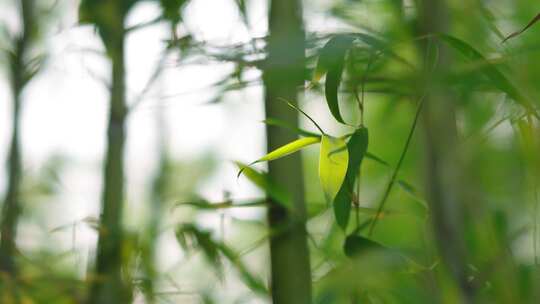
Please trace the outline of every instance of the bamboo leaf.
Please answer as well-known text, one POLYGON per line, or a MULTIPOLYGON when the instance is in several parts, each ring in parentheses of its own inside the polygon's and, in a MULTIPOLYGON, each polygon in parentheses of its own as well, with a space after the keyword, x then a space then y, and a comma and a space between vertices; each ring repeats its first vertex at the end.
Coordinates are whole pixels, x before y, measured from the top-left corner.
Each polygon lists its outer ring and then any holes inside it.
POLYGON ((346 143, 343 139, 331 137, 323 134, 321 143, 319 163, 319 177, 323 191, 328 202, 333 202, 344 181, 346 175, 348 164, 348 153, 346 143))
POLYGON ((303 148, 310 145, 317 143, 321 141, 321 137, 305 137, 296 140, 278 148, 272 151, 266 155, 252 163, 250 165, 260 162, 266 161, 270 161, 281 158, 288 155, 298 151, 303 148))
POLYGON ((361 236, 355 235, 349 235, 345 240, 344 246, 343 248, 344 252, 347 256, 352 258, 372 250, 380 250, 387 251, 390 250, 380 244, 369 239, 361 236))
POLYGON ((336 221, 339 226, 345 231, 347 227, 350 216, 351 206, 353 198, 354 188, 354 184, 359 171, 362 160, 367 151, 368 141, 368 130, 362 127, 355 131, 347 143, 348 157, 348 165, 345 180, 335 198, 333 204, 336 221))
POLYGON ((317 82, 326 72, 327 74, 325 85, 325 95, 330 111, 337 121, 341 123, 345 123, 339 111, 338 92, 344 66, 345 54, 352 46, 354 40, 353 36, 345 34, 337 35, 330 39, 327 43, 321 50, 317 66, 313 78, 313 82, 317 82))
POLYGON ((195 249, 200 249, 204 254, 208 261, 210 261, 218 272, 219 275, 222 275, 223 267, 222 258, 224 258, 230 262, 238 272, 240 277, 247 287, 254 291, 263 295, 267 294, 268 291, 264 283, 257 277, 251 274, 244 263, 241 260, 239 255, 231 248, 224 243, 213 239, 211 234, 209 231, 201 229, 192 224, 183 224, 177 228, 176 233, 177 240, 181 247, 186 250, 195 249))
MULTIPOLYGON (((510 97, 530 110, 533 108, 530 103, 508 79, 492 64, 485 64, 479 71, 485 76, 500 90, 506 93, 510 97)), ((468 59, 472 61, 489 63, 489 61, 478 51, 464 41, 452 36, 444 34, 438 36, 451 47, 455 49, 468 59)))
POLYGON ((512 33, 504 39, 503 39, 502 43, 506 42, 508 40, 521 34, 527 30, 540 20, 540 13, 539 13, 522 29, 518 31, 512 33))
POLYGON ((342 63, 346 52, 352 45, 354 38, 353 36, 346 34, 341 34, 333 37, 326 43, 320 51, 318 60, 312 80, 312 82, 316 83, 334 66, 341 61, 342 63))
POLYGON ((339 107, 338 90, 341 79, 343 68, 343 62, 329 70, 326 78, 325 85, 325 95, 327 103, 331 113, 338 122, 345 124, 345 123, 340 113, 339 107))
POLYGON ((234 162, 240 170, 239 175, 242 173, 253 183, 261 189, 265 191, 270 198, 287 208, 291 208, 291 202, 289 193, 287 191, 271 180, 267 174, 259 172, 245 164, 238 162, 234 162))

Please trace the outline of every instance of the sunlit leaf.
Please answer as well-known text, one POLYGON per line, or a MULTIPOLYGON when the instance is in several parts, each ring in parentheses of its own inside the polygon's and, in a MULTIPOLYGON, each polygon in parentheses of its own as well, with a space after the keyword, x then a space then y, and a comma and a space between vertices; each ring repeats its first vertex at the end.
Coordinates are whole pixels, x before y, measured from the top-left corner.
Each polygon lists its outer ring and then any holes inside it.
POLYGON ((333 202, 344 181, 346 175, 348 164, 348 152, 346 143, 343 139, 331 137, 323 134, 321 143, 319 163, 319 176, 321 184, 325 197, 328 202, 333 202))
POLYGON ((335 218, 338 225, 345 231, 350 217, 351 206, 353 198, 354 188, 354 184, 359 171, 362 160, 366 152, 368 144, 368 130, 365 128, 359 128, 350 138, 347 144, 348 156, 348 165, 345 180, 342 185, 333 202, 335 218))
POLYGON ((239 162, 234 162, 240 170, 240 173, 243 173, 248 179, 262 190, 266 192, 268 196, 278 203, 279 203, 288 208, 291 206, 291 202, 289 193, 284 189, 274 182, 270 180, 269 176, 265 173, 259 172, 252 168, 246 165, 239 162))
POLYGON ((287 144, 272 151, 263 157, 259 159, 252 163, 252 164, 265 161, 271 161, 286 156, 295 152, 307 146, 317 143, 321 141, 321 137, 304 137, 306 138, 301 138, 287 144))

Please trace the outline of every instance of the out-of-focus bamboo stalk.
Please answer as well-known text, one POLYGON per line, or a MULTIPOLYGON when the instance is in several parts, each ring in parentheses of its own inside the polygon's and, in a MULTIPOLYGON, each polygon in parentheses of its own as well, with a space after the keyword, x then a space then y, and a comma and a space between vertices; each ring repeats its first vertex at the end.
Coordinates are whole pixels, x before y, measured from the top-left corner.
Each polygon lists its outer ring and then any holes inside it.
MULTIPOLYGON (((452 60, 449 55, 448 48, 441 44, 434 46, 432 41, 423 39, 418 43, 426 61, 423 76, 426 93, 423 120, 425 137, 426 159, 426 188, 435 240, 444 264, 455 282, 460 295, 460 303, 473 303, 474 290, 468 279, 466 246, 464 235, 464 222, 465 208, 462 170, 456 124, 455 109, 456 102, 449 89, 442 81, 444 75, 452 60), (437 63, 430 62, 433 54, 430 49, 438 48, 438 59, 437 63)), ((446 32, 449 15, 443 0, 425 0, 419 2, 419 22, 418 35, 446 32)))
POLYGON ((12 130, 11 139, 8 157, 7 188, 1 215, 1 224, 0 231, 1 235, 0 244, 0 271, 8 274, 14 278, 17 273, 17 269, 15 261, 16 245, 17 225, 21 211, 20 190, 22 167, 20 141, 20 123, 22 103, 22 93, 24 88, 28 81, 27 69, 25 63, 32 37, 35 30, 34 19, 34 0, 22 0, 19 2, 22 25, 22 30, 21 34, 15 41, 15 47, 13 55, 10 59, 10 78, 12 94, 12 106, 13 110, 12 119, 12 130))
POLYGON ((122 253, 124 236, 122 224, 122 215, 124 199, 124 146, 126 138, 126 120, 127 114, 125 98, 125 33, 124 22, 125 18, 124 1, 115 0, 114 9, 109 12, 117 15, 109 20, 110 24, 106 29, 106 34, 102 34, 111 62, 111 85, 109 117, 107 131, 107 141, 103 179, 103 187, 99 234, 95 264, 95 272, 92 277, 92 283, 89 296, 89 303, 129 303, 131 296, 130 289, 122 277, 122 253))
MULTIPOLYGON (((269 163, 269 174, 271 179, 285 187, 292 197, 292 213, 276 202, 270 201, 268 212, 269 229, 280 232, 270 238, 271 274, 271 286, 273 303, 282 304, 306 304, 311 303, 311 276, 305 224, 305 209, 303 176, 300 153, 269 163)), ((304 44, 305 37, 303 29, 302 10, 300 1, 294 0, 273 0, 270 5, 269 26, 270 33, 268 45, 268 57, 263 74, 265 89, 265 105, 266 117, 282 120, 293 126, 298 126, 298 114, 290 109, 281 99, 285 99, 295 104, 298 98, 298 90, 303 86, 305 57, 304 44)), ((267 149, 270 151, 295 139, 294 134, 267 124, 267 149)))

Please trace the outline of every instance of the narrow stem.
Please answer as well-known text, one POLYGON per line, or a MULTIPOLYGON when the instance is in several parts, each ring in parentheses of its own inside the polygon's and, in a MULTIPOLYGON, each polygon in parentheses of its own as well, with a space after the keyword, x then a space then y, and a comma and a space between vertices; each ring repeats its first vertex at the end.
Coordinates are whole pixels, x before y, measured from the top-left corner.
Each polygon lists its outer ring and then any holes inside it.
POLYGON ((380 202, 375 216, 372 221, 368 235, 371 236, 373 232, 377 222, 383 210, 392 188, 395 182, 398 173, 404 160, 406 154, 410 145, 420 114, 422 107, 424 103, 425 95, 423 95, 420 99, 418 104, 413 122, 410 130, 403 150, 401 154, 398 162, 387 185, 386 189, 382 198, 380 202))

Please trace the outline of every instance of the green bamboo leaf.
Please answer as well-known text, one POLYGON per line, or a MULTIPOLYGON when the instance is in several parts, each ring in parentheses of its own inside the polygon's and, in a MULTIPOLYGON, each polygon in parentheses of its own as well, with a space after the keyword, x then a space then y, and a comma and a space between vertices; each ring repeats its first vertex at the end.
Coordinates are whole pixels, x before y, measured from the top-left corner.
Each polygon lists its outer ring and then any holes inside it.
POLYGON ((312 80, 313 84, 314 83, 318 82, 330 69, 341 61, 342 63, 346 52, 352 45, 354 38, 353 36, 346 34, 341 34, 333 37, 326 43, 320 51, 318 60, 312 80))
POLYGON ((345 54, 352 46, 354 39, 353 35, 344 34, 333 36, 320 51, 319 59, 314 73, 312 82, 316 83, 323 75, 327 73, 325 84, 325 94, 328 106, 332 114, 338 122, 345 123, 339 111, 338 94, 338 90, 344 66, 345 54))
POLYGON ((259 172, 245 164, 239 162, 235 162, 236 166, 240 169, 239 175, 242 173, 253 183, 261 189, 265 191, 270 198, 287 208, 291 208, 291 202, 289 193, 279 185, 272 181, 266 173, 259 172))
POLYGON ((508 40, 521 34, 527 30, 540 20, 540 13, 539 13, 531 20, 530 21, 525 27, 518 31, 511 33, 510 35, 503 39, 502 43, 506 42, 508 40))
POLYGON ((369 251, 380 250, 385 251, 389 251, 389 249, 376 242, 364 237, 356 235, 350 235, 346 237, 343 249, 345 254, 349 257, 355 257, 369 251))
POLYGON ((445 34, 441 34, 439 37, 451 47, 455 49, 468 59, 475 62, 483 62, 487 63, 479 71, 484 75, 500 90, 506 93, 510 97, 530 110, 533 109, 528 99, 523 96, 515 86, 492 64, 487 64, 489 61, 478 51, 464 41, 452 36, 445 34))
POLYGON ((323 134, 321 143, 319 163, 319 177, 323 191, 328 202, 333 202, 344 181, 346 175, 348 164, 348 152, 346 143, 343 139, 331 137, 323 134))
POLYGON ((339 107, 338 90, 341 80, 342 73, 343 69, 343 61, 341 63, 329 70, 326 78, 325 85, 325 95, 327 103, 331 113, 338 122, 345 124, 345 123, 340 113, 339 107))
POLYGON ((352 197, 354 190, 354 184, 358 174, 362 160, 366 154, 368 143, 368 129, 363 127, 356 130, 350 138, 347 144, 348 156, 348 165, 346 173, 345 181, 341 186, 333 202, 334 212, 337 224, 345 231, 347 227, 350 216, 352 197))
POLYGON ((179 244, 184 250, 190 250, 197 249, 201 250, 209 262, 213 264, 214 268, 220 276, 223 274, 223 258, 229 261, 238 272, 242 280, 248 288, 262 295, 266 295, 268 291, 263 281, 255 275, 251 274, 247 267, 238 254, 231 248, 224 243, 213 238, 210 231, 204 230, 192 224, 183 224, 176 229, 176 237, 179 244))
POLYGON ((321 141, 321 137, 305 137, 296 140, 278 148, 272 151, 266 155, 252 163, 250 165, 260 162, 266 161, 270 161, 281 158, 288 155, 293 153, 307 146, 317 143, 321 141))

